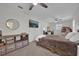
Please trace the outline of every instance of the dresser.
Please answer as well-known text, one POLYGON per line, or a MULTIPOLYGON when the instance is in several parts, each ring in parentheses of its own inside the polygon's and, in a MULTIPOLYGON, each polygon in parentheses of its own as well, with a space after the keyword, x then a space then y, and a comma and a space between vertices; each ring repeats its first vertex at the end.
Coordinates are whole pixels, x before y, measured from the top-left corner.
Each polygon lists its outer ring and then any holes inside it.
POLYGON ((24 47, 28 45, 29 44, 29 40, 28 35, 27 33, 20 33, 22 34, 9 35, 2 36, 2 42, 0 44, 0 55, 4 55, 11 52, 24 47))

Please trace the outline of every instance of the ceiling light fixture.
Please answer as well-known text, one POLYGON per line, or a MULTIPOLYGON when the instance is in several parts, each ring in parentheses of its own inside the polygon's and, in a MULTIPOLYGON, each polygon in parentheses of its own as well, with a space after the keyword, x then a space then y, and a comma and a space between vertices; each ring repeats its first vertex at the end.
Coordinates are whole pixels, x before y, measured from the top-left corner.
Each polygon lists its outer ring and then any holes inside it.
POLYGON ((35 3, 32 4, 37 5, 36 1, 35 3))

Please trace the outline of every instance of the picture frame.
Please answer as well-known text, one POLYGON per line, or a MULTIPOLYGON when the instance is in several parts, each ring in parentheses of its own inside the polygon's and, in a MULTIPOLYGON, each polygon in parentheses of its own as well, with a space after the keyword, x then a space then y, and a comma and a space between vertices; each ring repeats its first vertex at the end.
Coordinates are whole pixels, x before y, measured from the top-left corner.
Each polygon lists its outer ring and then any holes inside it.
POLYGON ((29 20, 29 27, 34 28, 38 28, 39 26, 39 22, 35 20, 29 20))

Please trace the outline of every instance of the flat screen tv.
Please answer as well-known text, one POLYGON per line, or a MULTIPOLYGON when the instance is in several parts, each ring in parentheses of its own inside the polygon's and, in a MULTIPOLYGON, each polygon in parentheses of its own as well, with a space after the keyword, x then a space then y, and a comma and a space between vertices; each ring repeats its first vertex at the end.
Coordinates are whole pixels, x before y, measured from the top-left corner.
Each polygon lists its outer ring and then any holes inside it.
POLYGON ((39 22, 34 20, 29 20, 29 27, 34 28, 38 28, 39 26, 39 22))

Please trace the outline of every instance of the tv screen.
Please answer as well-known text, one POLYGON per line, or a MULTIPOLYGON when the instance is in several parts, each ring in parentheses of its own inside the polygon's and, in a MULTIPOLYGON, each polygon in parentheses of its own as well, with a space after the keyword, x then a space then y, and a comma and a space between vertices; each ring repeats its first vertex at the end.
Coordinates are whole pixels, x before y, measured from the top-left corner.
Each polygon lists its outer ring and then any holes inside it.
POLYGON ((40 27, 39 26, 39 22, 34 20, 29 20, 29 27, 36 28, 40 27))

